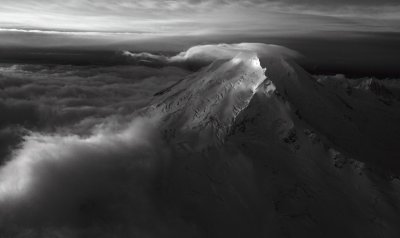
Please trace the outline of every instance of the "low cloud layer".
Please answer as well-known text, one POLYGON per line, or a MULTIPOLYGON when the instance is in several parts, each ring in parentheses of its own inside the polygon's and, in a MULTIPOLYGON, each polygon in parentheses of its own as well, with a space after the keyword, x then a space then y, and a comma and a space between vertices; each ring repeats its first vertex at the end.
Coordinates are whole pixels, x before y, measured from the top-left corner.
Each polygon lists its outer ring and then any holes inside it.
POLYGON ((153 68, 142 66, 95 67, 28 65, 3 65, 0 69, 0 109, 2 113, 0 120, 0 236, 9 237, 112 237, 116 236, 169 237, 195 236, 198 232, 192 226, 175 216, 171 218, 163 206, 159 207, 161 193, 157 189, 163 181, 163 171, 167 168, 171 155, 156 127, 157 118, 142 118, 133 114, 151 101, 154 93, 174 83, 189 73, 185 69, 173 67, 153 68))
POLYGON ((33 133, 25 137, 20 149, 14 151, 12 160, 2 167, 0 171, 1 182, 0 187, 0 223, 2 236, 19 237, 82 237, 86 236, 107 237, 121 237, 125 236, 154 237, 193 236, 197 232, 182 220, 164 215, 163 207, 158 208, 156 204, 161 203, 157 188, 164 181, 162 175, 168 164, 170 155, 164 144, 159 140, 160 136, 153 126, 154 121, 139 118, 117 129, 110 125, 95 131, 89 137, 50 135, 33 133))
POLYGON ((13 123, 17 123, 39 128, 45 128, 50 125, 54 126, 63 124, 70 125, 85 118, 102 118, 114 115, 126 115, 148 104, 153 94, 159 90, 172 84, 188 73, 182 69, 171 67, 157 69, 140 66, 127 66, 101 67, 89 66, 85 67, 63 66, 15 65, 0 67, 0 106, 5 115, 0 120, 0 127, 13 123))
POLYGON ((4 164, 10 156, 10 152, 32 131, 47 133, 54 133, 84 135, 90 135, 95 126, 110 118, 121 123, 130 121, 134 112, 147 105, 151 101, 154 94, 176 82, 189 73, 184 69, 172 67, 158 68, 152 68, 141 66, 123 66, 103 67, 89 66, 85 67, 61 65, 57 66, 35 65, 1 65, 0 70, 0 109, 2 113, 0 120, 0 164, 4 164))

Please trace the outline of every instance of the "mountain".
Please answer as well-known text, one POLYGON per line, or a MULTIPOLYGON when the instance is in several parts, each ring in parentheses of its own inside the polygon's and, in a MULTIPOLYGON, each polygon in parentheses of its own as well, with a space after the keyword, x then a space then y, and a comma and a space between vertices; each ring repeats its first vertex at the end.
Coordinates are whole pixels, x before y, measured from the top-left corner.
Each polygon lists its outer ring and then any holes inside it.
POLYGON ((398 222, 400 218, 400 182, 397 176, 400 166, 398 158, 400 131, 398 124, 400 118, 399 101, 387 105, 378 100, 375 94, 365 93, 364 87, 354 86, 351 94, 343 88, 329 82, 320 81, 311 76, 292 60, 277 54, 263 55, 259 58, 258 51, 250 49, 232 53, 232 58, 215 58, 212 63, 155 95, 151 106, 140 113, 149 117, 159 117, 162 121, 159 126, 164 138, 173 150, 172 154, 173 160, 163 176, 162 195, 165 199, 164 207, 175 207, 180 215, 197 226, 205 237, 400 237, 398 222))
MULTIPOLYGON (((75 111, 72 120, 60 127, 51 120, 54 110, 33 111, 50 128, 45 130, 38 126, 16 128, 10 127, 3 131, 2 140, 17 144, 5 158, 0 170, 0 237, 257 237, 325 237, 400 238, 400 188, 398 151, 400 138, 399 83, 394 80, 349 79, 342 75, 328 76, 311 76, 296 63, 303 56, 283 47, 271 45, 245 43, 196 46, 173 57, 153 55, 148 53, 128 53, 124 56, 141 66, 124 66, 119 73, 125 77, 114 76, 117 69, 79 68, 79 77, 74 77, 73 68, 51 69, 35 66, 33 71, 21 70, 21 81, 16 77, 2 83, 21 86, 28 95, 26 101, 36 100, 37 105, 56 100, 55 108, 68 109, 75 104, 84 109, 75 111), (95 113, 81 116, 91 104, 95 113), (62 88, 61 92, 43 95, 41 93, 62 88), (66 75, 66 80, 57 78, 59 74, 66 75), (100 117, 106 107, 108 116, 100 117), (31 75, 32 81, 25 82, 27 75, 31 75), (74 100, 82 95, 82 101, 74 100)), ((29 103, 8 103, 6 108, 18 108, 9 120, 25 118, 33 110, 29 103)), ((17 90, 10 97, 23 94, 17 90)), ((59 118, 65 119, 65 114, 60 114, 59 118)))

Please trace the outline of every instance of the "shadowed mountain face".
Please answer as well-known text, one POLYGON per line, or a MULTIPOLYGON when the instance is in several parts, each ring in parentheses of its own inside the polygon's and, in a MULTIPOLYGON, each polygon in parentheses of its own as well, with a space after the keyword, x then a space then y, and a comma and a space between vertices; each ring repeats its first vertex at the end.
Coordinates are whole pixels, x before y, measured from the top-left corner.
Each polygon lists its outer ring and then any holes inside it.
POLYGON ((399 83, 367 79, 351 80, 338 76, 313 78, 292 60, 298 54, 285 48, 260 44, 198 46, 174 57, 158 57, 148 54, 129 55, 136 60, 145 60, 149 64, 183 67, 193 63, 207 66, 187 75, 179 71, 180 79, 154 93, 148 105, 125 117, 123 122, 110 120, 99 125, 84 136, 56 133, 52 134, 34 133, 23 138, 23 142, 0 172, 0 221, 5 235, 14 236, 28 234, 39 237, 129 236, 152 237, 399 237, 400 193, 398 152, 400 137, 399 83))
POLYGON ((398 173, 399 164, 396 155, 400 132, 396 124, 400 115, 396 107, 386 105, 364 89, 353 88, 353 94, 345 93, 345 88, 336 88, 318 81, 292 62, 273 56, 267 56, 260 61, 255 55, 239 54, 231 60, 215 62, 192 77, 182 81, 156 100, 162 101, 149 114, 164 115, 165 121, 162 126, 165 137, 180 159, 171 169, 169 179, 174 201, 192 207, 187 215, 206 228, 210 236, 220 237, 225 235, 241 237, 248 235, 255 237, 283 237, 287 236, 304 237, 375 237, 381 235, 388 237, 395 237, 400 234, 395 225, 399 216, 398 181, 381 175, 381 169, 398 173), (381 222, 390 229, 382 229, 381 222), (377 208, 376 200, 380 203, 381 208, 377 208))

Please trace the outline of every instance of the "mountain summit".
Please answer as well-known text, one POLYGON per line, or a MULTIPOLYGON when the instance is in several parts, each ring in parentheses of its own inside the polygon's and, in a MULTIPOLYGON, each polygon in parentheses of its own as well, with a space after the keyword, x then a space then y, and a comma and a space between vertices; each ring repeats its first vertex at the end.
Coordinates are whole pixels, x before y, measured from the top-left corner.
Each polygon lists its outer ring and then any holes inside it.
POLYGON ((399 207, 400 183, 394 176, 400 167, 396 155, 400 132, 389 125, 395 125, 400 115, 398 107, 384 105, 371 94, 366 94, 355 86, 353 95, 348 95, 345 90, 317 80, 306 72, 291 59, 278 54, 258 54, 260 44, 237 53, 235 46, 229 54, 229 46, 223 45, 203 48, 205 52, 196 51, 196 55, 207 55, 205 59, 195 58, 202 61, 210 60, 209 54, 223 50, 222 58, 217 55, 209 65, 156 94, 152 106, 146 109, 145 115, 152 117, 161 117, 160 129, 169 145, 173 148, 174 161, 166 174, 164 196, 186 217, 191 217, 194 223, 206 230, 208 237, 245 237, 378 237, 396 237, 400 235, 396 227, 400 212, 399 207))

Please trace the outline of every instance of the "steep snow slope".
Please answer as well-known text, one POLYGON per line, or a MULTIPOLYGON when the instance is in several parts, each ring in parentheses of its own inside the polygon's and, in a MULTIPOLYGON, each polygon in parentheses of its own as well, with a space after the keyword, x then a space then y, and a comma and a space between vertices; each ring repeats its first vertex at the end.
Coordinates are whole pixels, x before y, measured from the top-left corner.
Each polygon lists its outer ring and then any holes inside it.
MULTIPOLYGON (((292 112, 309 124, 343 152, 356 159, 399 172, 400 164, 397 154, 400 138, 400 127, 394 126, 400 118, 400 110, 396 109, 397 101, 393 99, 391 92, 374 80, 360 82, 354 88, 372 91, 375 96, 367 95, 361 96, 349 94, 317 81, 287 57, 290 51, 281 49, 274 51, 275 47, 259 44, 239 44, 234 46, 224 45, 196 47, 178 55, 182 58, 210 60, 210 55, 214 54, 214 62, 187 79, 182 80, 172 87, 158 93, 155 102, 158 111, 162 111, 165 116, 178 118, 169 121, 176 124, 167 126, 173 133, 181 131, 185 136, 201 132, 199 137, 212 138, 214 134, 216 141, 222 142, 229 131, 232 123, 239 112, 247 107, 257 88, 265 79, 262 67, 266 68, 267 80, 288 103, 292 112), (381 102, 388 104, 394 104, 386 107, 376 102, 376 95, 381 102), (257 55, 263 56, 260 60, 257 55)), ((195 142, 192 138, 183 141, 195 142)), ((206 138, 207 143, 212 142, 206 138)))
POLYGON ((163 122, 160 126, 166 139, 174 150, 174 160, 165 175, 164 194, 169 205, 177 208, 180 214, 194 223, 208 237, 400 237, 398 225, 400 214, 399 206, 400 184, 386 169, 391 166, 396 173, 398 164, 396 148, 399 144, 398 109, 372 103, 349 96, 320 83, 295 64, 276 55, 262 58, 261 64, 255 52, 245 51, 228 60, 220 59, 198 72, 156 95, 154 105, 145 112, 149 116, 160 116, 163 122))
POLYGON ((353 95, 344 94, 343 91, 336 91, 329 87, 319 83, 293 62, 281 61, 281 63, 271 62, 269 74, 279 91, 284 94, 299 115, 334 144, 342 149, 344 153, 349 153, 358 160, 370 162, 399 172, 400 162, 398 159, 398 149, 400 138, 400 128, 396 126, 397 122, 400 118, 400 112, 397 103, 389 107, 376 102, 376 97, 370 95, 359 99, 357 94, 353 95))
POLYGON ((181 139, 181 143, 189 143, 197 147, 203 147, 209 145, 222 144, 237 115, 247 106, 259 85, 265 80, 264 70, 260 67, 260 62, 255 53, 241 53, 229 61, 218 60, 191 77, 180 82, 168 91, 160 92, 157 100, 159 100, 153 113, 163 115, 167 118, 164 127, 169 129, 173 137, 181 139))

